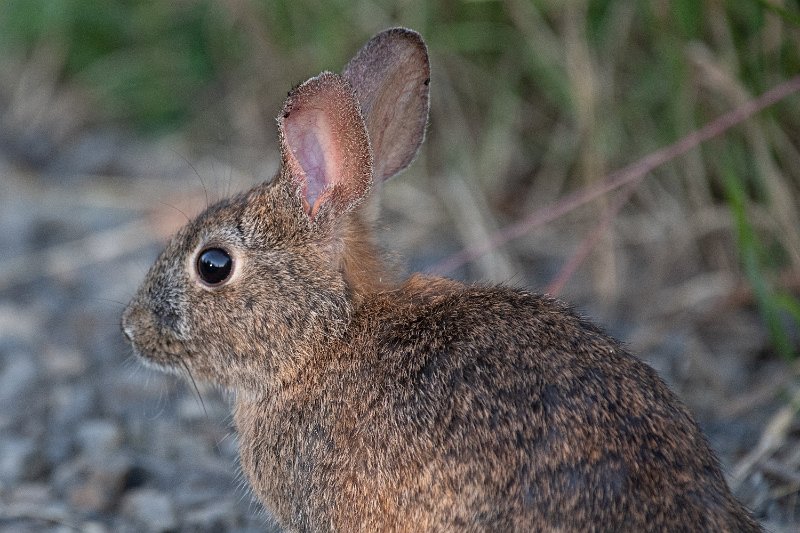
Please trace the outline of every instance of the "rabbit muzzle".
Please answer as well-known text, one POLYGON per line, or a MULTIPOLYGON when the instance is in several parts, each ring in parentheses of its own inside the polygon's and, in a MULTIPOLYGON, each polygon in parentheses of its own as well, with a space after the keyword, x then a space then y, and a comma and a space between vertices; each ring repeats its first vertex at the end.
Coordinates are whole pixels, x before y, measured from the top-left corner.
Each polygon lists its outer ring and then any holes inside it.
POLYGON ((169 371, 180 364, 180 359, 185 353, 182 343, 158 317, 154 312, 140 305, 135 300, 127 307, 122 316, 121 327, 123 333, 132 345, 135 354, 146 363, 153 365, 162 370, 169 371))

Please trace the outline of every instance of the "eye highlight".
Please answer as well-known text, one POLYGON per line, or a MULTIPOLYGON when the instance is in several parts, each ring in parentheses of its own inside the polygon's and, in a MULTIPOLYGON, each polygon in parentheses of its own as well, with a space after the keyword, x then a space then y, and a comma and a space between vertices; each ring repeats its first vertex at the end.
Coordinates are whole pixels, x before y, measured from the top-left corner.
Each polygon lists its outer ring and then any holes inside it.
POLYGON ((204 283, 210 286, 216 286, 220 285, 230 278, 233 267, 233 261, 230 255, 225 249, 214 247, 201 251, 197 258, 196 265, 197 274, 204 283))

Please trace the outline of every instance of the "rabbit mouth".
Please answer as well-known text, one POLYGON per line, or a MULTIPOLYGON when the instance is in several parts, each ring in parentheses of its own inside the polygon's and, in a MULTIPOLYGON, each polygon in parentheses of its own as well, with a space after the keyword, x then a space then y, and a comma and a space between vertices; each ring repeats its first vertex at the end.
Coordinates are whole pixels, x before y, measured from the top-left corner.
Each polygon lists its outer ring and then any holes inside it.
POLYGON ((121 326, 122 332, 131 344, 134 354, 147 366, 169 373, 176 373, 181 367, 185 352, 183 344, 178 339, 173 339, 162 331, 158 331, 149 314, 136 307, 132 306, 124 312, 121 326))
POLYGON ((129 339, 135 356, 147 366, 166 373, 174 373, 178 372, 182 366, 184 351, 177 346, 163 345, 161 342, 159 346, 149 346, 139 343, 136 338, 132 338, 124 328, 123 330, 129 339))
POLYGON ((143 356, 137 350, 136 355, 145 367, 167 374, 174 375, 181 375, 181 366, 176 362, 167 362, 159 361, 143 356))

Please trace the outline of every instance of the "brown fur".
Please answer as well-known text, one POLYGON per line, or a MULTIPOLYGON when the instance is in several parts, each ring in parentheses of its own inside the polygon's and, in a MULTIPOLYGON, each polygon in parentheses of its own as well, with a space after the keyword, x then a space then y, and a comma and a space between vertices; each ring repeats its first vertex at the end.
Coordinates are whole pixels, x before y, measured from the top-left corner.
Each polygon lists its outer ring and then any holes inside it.
POLYGON ((379 182, 410 164, 422 139, 427 108, 428 65, 423 42, 413 31, 395 29, 379 34, 356 55, 341 77, 330 73, 311 80, 291 94, 279 126, 293 113, 323 112, 323 129, 316 120, 298 119, 295 132, 281 136, 284 164, 275 180, 213 207, 179 232, 160 257, 123 316, 123 329, 142 358, 166 370, 184 369, 236 391, 234 411, 243 468, 256 494, 284 527, 298 531, 760 531, 759 526, 730 494, 716 459, 691 416, 650 367, 556 300, 504 287, 470 286, 446 279, 415 276, 400 282, 385 268, 373 240, 370 219, 362 203, 370 187, 365 171, 379 182), (225 248, 234 260, 233 276, 218 287, 203 286, 194 267, 198 252, 210 246, 225 248), (320 174, 324 188, 318 196, 306 188, 306 170, 319 160, 345 170, 335 175, 320 174))

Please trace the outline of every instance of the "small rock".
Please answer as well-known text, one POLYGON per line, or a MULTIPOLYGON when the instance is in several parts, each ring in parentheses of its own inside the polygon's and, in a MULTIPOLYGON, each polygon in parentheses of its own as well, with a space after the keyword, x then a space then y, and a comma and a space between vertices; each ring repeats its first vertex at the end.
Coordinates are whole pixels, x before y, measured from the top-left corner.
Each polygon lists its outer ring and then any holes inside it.
POLYGON ((117 449, 120 445, 122 441, 122 433, 118 425, 108 420, 98 419, 90 419, 81 423, 77 432, 77 437, 78 445, 81 451, 88 456, 93 456, 104 455, 117 449))
POLYGON ((37 378, 37 368, 35 363, 29 354, 22 352, 14 352, 6 356, 5 363, 0 369, 0 402, 6 403, 30 390, 34 384, 37 378))
POLYGON ((28 309, 18 306, 0 303, 0 331, 2 334, 1 338, 9 339, 13 338, 25 341, 36 337, 40 327, 40 320, 28 309))
POLYGON ((33 439, 12 437, 3 439, 0 443, 0 481, 0 488, 7 483, 12 486, 23 479, 35 477, 35 472, 38 471, 37 464, 36 447, 33 439))
POLYGON ((55 386, 50 392, 49 397, 51 421, 57 428, 70 427, 87 416, 94 406, 96 390, 90 382, 86 382, 70 386, 66 385, 55 386))
POLYGON ((84 457, 59 469, 54 476, 54 484, 60 486, 67 494, 67 498, 72 506, 87 513, 107 511, 116 505, 123 490, 131 467, 131 461, 125 456, 119 455, 88 458, 84 457))
POLYGON ((75 523, 71 512, 65 505, 59 502, 51 501, 40 503, 11 503, 2 507, 0 526, 10 522, 10 528, 0 530, 9 532, 20 533, 29 531, 37 533, 41 531, 73 531, 77 529, 73 524, 75 523), (60 524, 61 527, 43 529, 45 524, 60 524))
POLYGON ((122 510, 125 515, 141 523, 148 531, 163 532, 177 528, 177 519, 173 503, 169 496, 154 489, 143 488, 134 490, 125 495, 122 502, 122 510))
POLYGON ((51 464, 62 464, 71 458, 75 452, 74 447, 73 435, 57 429, 49 431, 46 439, 41 446, 45 459, 51 464))
POLYGON ((87 365, 86 358, 83 353, 77 350, 63 347, 51 346, 46 347, 42 358, 49 378, 59 381, 77 377, 81 375, 86 371, 87 365))
POLYGON ((82 523, 80 529, 84 533, 106 533, 109 531, 107 527, 100 522, 92 521, 82 523))
POLYGON ((23 483, 14 488, 10 494, 9 503, 16 504, 30 503, 31 504, 44 504, 51 500, 52 496, 52 492, 49 486, 43 483, 23 483))
POLYGON ((236 515, 234 503, 226 499, 218 501, 211 501, 199 508, 188 512, 184 515, 183 526, 189 529, 200 531, 228 531, 234 528, 236 521, 236 515))

